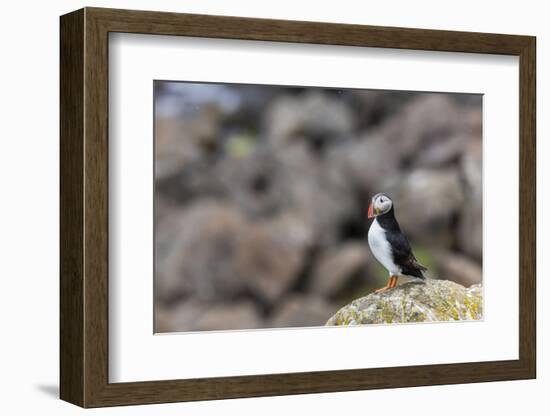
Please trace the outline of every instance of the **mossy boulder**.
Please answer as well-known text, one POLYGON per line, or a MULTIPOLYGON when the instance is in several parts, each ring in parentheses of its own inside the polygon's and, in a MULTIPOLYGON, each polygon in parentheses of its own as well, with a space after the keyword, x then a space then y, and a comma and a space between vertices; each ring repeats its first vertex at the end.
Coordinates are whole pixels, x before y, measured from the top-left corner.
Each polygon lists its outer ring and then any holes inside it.
POLYGON ((483 307, 483 293, 482 286, 478 284, 467 288, 451 281, 427 279, 423 281, 414 281, 406 283, 380 293, 373 293, 355 300, 343 307, 327 321, 326 326, 423 322, 471 320, 477 320, 482 319, 483 307))

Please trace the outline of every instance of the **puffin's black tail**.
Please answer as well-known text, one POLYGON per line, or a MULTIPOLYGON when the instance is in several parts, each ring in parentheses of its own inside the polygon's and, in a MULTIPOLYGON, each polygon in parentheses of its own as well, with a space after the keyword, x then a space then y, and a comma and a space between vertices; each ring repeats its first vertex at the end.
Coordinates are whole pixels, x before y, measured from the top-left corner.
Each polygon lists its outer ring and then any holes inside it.
POLYGON ((422 273, 428 270, 425 266, 421 265, 415 258, 414 260, 409 262, 406 266, 402 267, 402 273, 406 275, 412 276, 424 279, 425 277, 422 273))

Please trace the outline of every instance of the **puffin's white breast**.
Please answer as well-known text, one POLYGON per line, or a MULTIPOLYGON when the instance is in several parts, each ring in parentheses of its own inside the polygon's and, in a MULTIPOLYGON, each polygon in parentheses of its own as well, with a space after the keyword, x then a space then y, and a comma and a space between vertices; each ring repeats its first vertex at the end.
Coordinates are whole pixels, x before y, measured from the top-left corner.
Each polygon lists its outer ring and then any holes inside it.
POLYGON ((394 263, 392 253, 391 246, 386 237, 386 232, 379 224, 376 218, 375 218, 370 226, 368 234, 368 243, 372 253, 379 262, 389 271, 390 275, 397 275, 401 273, 401 268, 394 263))

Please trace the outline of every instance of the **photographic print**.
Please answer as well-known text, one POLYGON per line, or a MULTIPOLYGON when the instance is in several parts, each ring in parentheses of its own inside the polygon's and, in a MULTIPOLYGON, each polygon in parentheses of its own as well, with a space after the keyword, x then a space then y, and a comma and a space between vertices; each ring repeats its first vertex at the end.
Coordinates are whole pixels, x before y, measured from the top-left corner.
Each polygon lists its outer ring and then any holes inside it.
POLYGON ((536 378, 536 38, 532 36, 188 14, 86 7, 60 17, 60 174, 59 395, 62 400, 85 408, 516 380, 536 378), (361 354, 333 353, 343 346, 354 351, 361 344, 361 354), (414 337, 402 355, 402 339, 414 337))
POLYGON ((156 333, 277 328, 471 321, 483 319, 482 244, 482 100, 481 94, 446 93, 169 81, 154 81, 154 213, 154 320, 156 333))

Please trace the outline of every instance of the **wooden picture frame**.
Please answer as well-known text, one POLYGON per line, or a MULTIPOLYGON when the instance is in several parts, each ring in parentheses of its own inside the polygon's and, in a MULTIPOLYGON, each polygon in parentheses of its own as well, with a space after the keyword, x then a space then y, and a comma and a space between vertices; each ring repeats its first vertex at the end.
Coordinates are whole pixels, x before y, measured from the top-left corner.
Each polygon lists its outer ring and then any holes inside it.
POLYGON ((60 395, 62 399, 83 407, 91 407, 329 392, 536 378, 535 281, 536 224, 535 75, 535 37, 524 36, 336 24, 92 8, 86 8, 62 16, 60 21, 61 39, 60 61, 61 67, 61 166, 60 371, 60 395), (123 383, 109 383, 108 374, 108 100, 108 36, 110 32, 305 43, 509 55, 518 56, 520 69, 520 144, 520 204, 519 327, 519 359, 515 360, 298 373, 123 383))

